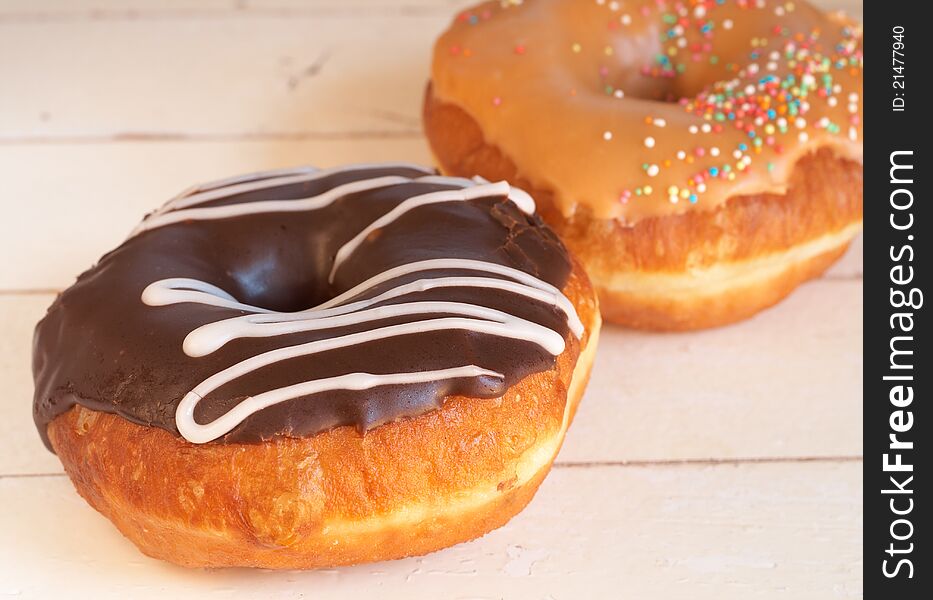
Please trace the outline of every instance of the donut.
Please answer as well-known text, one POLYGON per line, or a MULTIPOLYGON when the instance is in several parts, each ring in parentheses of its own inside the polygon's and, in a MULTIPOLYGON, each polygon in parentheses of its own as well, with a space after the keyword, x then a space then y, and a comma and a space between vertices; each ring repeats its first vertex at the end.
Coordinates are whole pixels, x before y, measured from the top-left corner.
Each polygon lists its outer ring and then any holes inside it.
POLYGON ((779 301, 805 280, 817 276, 841 256, 862 225, 862 29, 837 14, 827 15, 802 1, 728 0, 533 0, 489 2, 462 12, 436 42, 423 111, 424 129, 442 173, 505 179, 531 192, 543 217, 583 263, 598 292, 603 318, 626 326, 654 330, 688 330, 722 325, 743 319, 779 301))
POLYGON ((601 322, 595 293, 581 267, 537 215, 532 197, 507 183, 446 177, 414 164, 363 164, 323 170, 300 168, 252 174, 191 188, 144 218, 127 239, 60 295, 37 326, 34 339, 35 423, 48 448, 57 454, 79 494, 149 556, 190 567, 314 568, 399 558, 426 553, 479 536, 505 523, 528 503, 551 466, 585 387, 601 322))

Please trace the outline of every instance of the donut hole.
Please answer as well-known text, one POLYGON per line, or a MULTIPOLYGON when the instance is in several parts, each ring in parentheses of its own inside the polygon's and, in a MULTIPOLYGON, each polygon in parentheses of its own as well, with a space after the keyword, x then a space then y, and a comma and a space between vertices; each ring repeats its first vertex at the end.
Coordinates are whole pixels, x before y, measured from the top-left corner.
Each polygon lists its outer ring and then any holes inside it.
POLYGON ((278 312, 296 312, 313 307, 335 296, 326 279, 330 263, 313 251, 316 241, 289 228, 280 229, 258 226, 254 234, 249 236, 232 236, 224 241, 231 242, 216 251, 225 258, 220 264, 226 281, 218 280, 217 284, 240 302, 263 309, 278 312))
MULTIPOLYGON (((220 286, 235 296, 240 302, 275 312, 295 312, 312 308, 335 297, 345 289, 339 278, 332 284, 327 280, 333 265, 335 240, 348 241, 356 233, 397 204, 399 194, 405 194, 405 186, 394 186, 385 189, 369 191, 366 203, 355 202, 351 195, 317 211, 292 213, 287 220, 278 213, 257 216, 240 224, 217 223, 203 226, 224 228, 225 233, 207 237, 212 253, 220 258, 215 264, 223 265, 229 284, 220 286), (224 246, 217 245, 222 238, 224 246)), ((297 185, 276 189, 276 198, 295 199, 311 196, 342 181, 333 177, 324 180, 312 188, 297 185)))
MULTIPOLYGON (((351 195, 315 212, 296 213, 283 226, 281 215, 259 216, 244 222, 242 230, 237 223, 202 224, 201 227, 224 227, 224 233, 206 237, 212 253, 224 258, 215 264, 222 265, 226 281, 211 281, 245 304, 276 312, 297 312, 319 306, 375 275, 391 268, 421 260, 447 258, 450 248, 456 248, 461 257, 474 260, 496 258, 476 248, 497 248, 496 255, 504 256, 521 265, 527 253, 549 253, 553 251, 549 240, 540 235, 537 222, 500 198, 477 199, 466 204, 445 202, 425 205, 401 215, 388 227, 374 230, 362 241, 357 251, 347 255, 331 281, 336 249, 351 241, 356 234, 397 206, 402 199, 449 189, 449 184, 410 183, 368 191, 365 202, 355 201, 351 195), (504 228, 509 231, 506 244, 501 243, 504 228), (225 245, 218 247, 218 240, 223 240, 225 245), (403 234, 405 243, 398 243, 403 234)), ((412 274, 408 278, 417 279, 420 275, 412 274)))
POLYGON ((656 73, 654 68, 658 63, 664 51, 653 34, 648 36, 624 37, 614 40, 610 46, 612 50, 611 55, 597 55, 593 69, 597 76, 589 87, 599 94, 627 100, 637 99, 655 102, 676 103, 686 97, 693 97, 707 85, 715 81, 717 77, 711 73, 671 74, 656 73))
POLYGON ((693 98, 706 88, 726 75, 712 67, 694 68, 684 73, 662 74, 653 72, 653 68, 662 49, 631 49, 631 54, 611 65, 601 61, 596 70, 599 76, 595 90, 602 94, 630 100, 634 99, 675 104, 686 98, 693 98))
POLYGON ((296 249, 293 245, 284 244, 278 247, 269 247, 263 255, 250 262, 240 264, 238 269, 231 274, 235 283, 237 291, 234 295, 242 302, 268 310, 279 312, 296 312, 316 306, 330 299, 336 295, 326 281, 327 267, 313 264, 316 260, 314 255, 291 256, 287 257, 282 254, 294 254, 296 249))
POLYGON ((638 72, 633 72, 629 70, 618 69, 614 76, 610 75, 601 81, 601 87, 599 91, 619 98, 647 100, 655 102, 676 103, 681 97, 674 78, 651 77, 638 72))

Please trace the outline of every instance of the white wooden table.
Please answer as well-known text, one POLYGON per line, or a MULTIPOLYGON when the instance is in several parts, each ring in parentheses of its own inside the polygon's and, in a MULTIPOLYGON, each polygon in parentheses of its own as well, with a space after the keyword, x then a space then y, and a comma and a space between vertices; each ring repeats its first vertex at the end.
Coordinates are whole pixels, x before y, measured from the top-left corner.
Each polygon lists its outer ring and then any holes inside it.
MULTIPOLYGON (((0 598, 335 598, 690 598, 828 598, 861 596, 862 256, 860 242, 824 278, 802 286, 789 300, 743 324, 701 333, 656 336, 606 327, 590 387, 555 468, 530 506, 507 526, 473 542, 420 558, 318 572, 189 571, 146 558, 76 495, 56 458, 43 449, 31 421, 31 333, 53 296, 121 239, 144 213, 190 183, 268 167, 395 159, 429 162, 418 113, 432 42, 463 2, 419 0, 0 0, 0 333, 0 582, 0 598)), ((822 2, 860 15, 860 1, 822 2)))

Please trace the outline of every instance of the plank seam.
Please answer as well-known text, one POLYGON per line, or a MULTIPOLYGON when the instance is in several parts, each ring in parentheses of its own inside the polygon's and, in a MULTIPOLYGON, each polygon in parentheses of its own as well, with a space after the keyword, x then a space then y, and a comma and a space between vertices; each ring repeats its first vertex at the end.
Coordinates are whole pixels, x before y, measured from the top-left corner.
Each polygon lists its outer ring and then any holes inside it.
POLYGON ((15 11, 0 13, 0 25, 11 24, 45 24, 126 21, 131 22, 147 22, 207 19, 276 18, 327 18, 338 19, 368 17, 372 18, 401 17, 413 18, 424 17, 453 17, 461 8, 450 6, 404 5, 396 6, 312 7, 290 8, 233 7, 213 10, 136 10, 92 9, 69 12, 15 11))
POLYGON ((259 142, 282 141, 303 141, 411 139, 423 139, 423 132, 419 129, 400 129, 398 130, 371 130, 326 132, 322 131, 209 133, 153 132, 140 131, 136 132, 123 132, 111 134, 41 135, 0 135, 0 145, 60 145, 101 144, 135 142, 259 142))
POLYGON ((613 467, 670 467, 693 466, 717 466, 755 464, 827 463, 839 463, 862 462, 863 457, 859 455, 839 455, 837 456, 744 457, 731 458, 648 460, 614 461, 560 461, 554 463, 553 468, 590 468, 613 467))
POLYGON ((860 281, 864 278, 862 273, 852 273, 850 274, 826 274, 814 281, 824 280, 829 281, 860 281))
MULTIPOLYGON (((0 288, 0 296, 26 296, 49 295, 55 295, 59 294, 63 291, 64 287, 37 287, 35 288, 0 288)), ((863 278, 861 274, 838 276, 828 275, 809 281, 804 285, 811 285, 822 282, 829 284, 843 284, 849 282, 860 282, 863 278)))
MULTIPOLYGON (((576 468, 636 468, 657 467, 714 466, 758 464, 828 463, 853 463, 863 461, 863 456, 841 456, 809 457, 758 457, 715 459, 638 460, 626 461, 564 461, 554 463, 553 468, 557 469, 576 468)), ((67 473, 61 472, 52 472, 48 473, 28 473, 0 474, 0 479, 15 479, 65 477, 67 473)))
POLYGON ((0 289, 0 296, 16 296, 20 295, 24 296, 43 295, 56 295, 61 293, 62 289, 56 288, 25 288, 23 289, 0 289))

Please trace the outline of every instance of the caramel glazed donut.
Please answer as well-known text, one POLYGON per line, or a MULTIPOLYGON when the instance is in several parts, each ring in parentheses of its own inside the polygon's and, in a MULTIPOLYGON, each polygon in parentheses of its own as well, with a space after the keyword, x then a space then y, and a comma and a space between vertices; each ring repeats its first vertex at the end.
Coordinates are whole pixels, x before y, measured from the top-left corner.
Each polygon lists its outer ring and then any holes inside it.
POLYGON ((595 350, 600 320, 595 295, 582 269, 535 214, 531 196, 507 184, 444 177, 412 164, 378 164, 323 170, 308 168, 262 173, 200 186, 173 199, 142 221, 129 238, 59 296, 35 331, 35 422, 48 447, 56 452, 79 493, 146 554, 186 566, 245 566, 293 569, 359 563, 421 554, 477 537, 505 523, 530 501, 555 457, 584 388, 595 350))
POLYGON ((659 330, 686 330, 735 322, 777 302, 802 282, 820 274, 843 253, 862 225, 861 29, 837 15, 825 15, 802 1, 726 0, 515 0, 487 3, 462 13, 437 42, 424 110, 425 129, 442 172, 508 180, 534 194, 543 217, 582 261, 598 291, 604 318, 629 326, 659 330))

